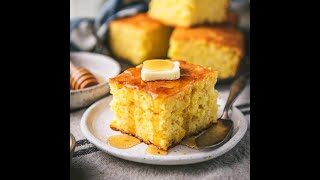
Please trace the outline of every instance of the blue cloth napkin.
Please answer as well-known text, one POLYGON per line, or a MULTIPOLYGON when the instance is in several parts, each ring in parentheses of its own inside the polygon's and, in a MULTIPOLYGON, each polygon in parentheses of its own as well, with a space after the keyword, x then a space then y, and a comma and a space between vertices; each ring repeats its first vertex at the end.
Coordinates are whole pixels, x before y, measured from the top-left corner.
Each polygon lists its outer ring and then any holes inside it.
MULTIPOLYGON (((106 41, 106 37, 105 35, 107 31, 109 22, 114 19, 133 15, 139 12, 144 12, 148 10, 148 0, 133 0, 129 1, 123 0, 108 0, 101 8, 99 13, 98 15, 95 19, 91 18, 78 18, 70 20, 70 34, 76 29, 77 29, 82 22, 86 22, 90 24, 90 25, 94 25, 96 29, 98 29, 97 33, 99 33, 100 32, 102 40, 106 41)), ((77 45, 70 40, 70 51, 83 51, 77 45)))

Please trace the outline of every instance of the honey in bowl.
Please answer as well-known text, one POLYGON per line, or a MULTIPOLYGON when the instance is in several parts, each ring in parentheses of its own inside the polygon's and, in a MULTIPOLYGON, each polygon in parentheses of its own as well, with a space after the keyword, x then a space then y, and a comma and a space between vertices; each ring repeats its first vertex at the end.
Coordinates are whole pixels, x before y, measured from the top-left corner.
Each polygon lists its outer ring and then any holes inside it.
POLYGON ((107 141, 108 141, 108 144, 116 148, 123 149, 127 149, 132 147, 141 143, 141 141, 139 139, 132 136, 125 134, 121 134, 123 135, 117 135, 109 137, 107 141))
MULTIPOLYGON (((98 83, 99 84, 95 84, 97 85, 103 83, 107 82, 106 81, 106 80, 102 75, 92 72, 92 73, 96 79, 98 83)), ((70 90, 76 90, 72 88, 72 84, 71 79, 70 77, 70 90)))

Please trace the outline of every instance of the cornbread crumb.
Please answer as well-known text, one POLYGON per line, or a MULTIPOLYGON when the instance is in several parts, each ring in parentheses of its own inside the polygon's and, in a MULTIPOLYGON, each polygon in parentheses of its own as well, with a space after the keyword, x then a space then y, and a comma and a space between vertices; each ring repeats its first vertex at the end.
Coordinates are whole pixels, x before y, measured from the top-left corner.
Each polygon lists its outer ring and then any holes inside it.
POLYGON ((169 27, 164 25, 158 21, 148 17, 145 13, 141 13, 136 15, 124 18, 114 20, 110 22, 109 31, 109 45, 111 50, 114 55, 120 58, 128 61, 135 65, 137 65, 148 59, 162 58, 166 58, 169 42, 169 38, 172 30, 173 29, 169 27))
POLYGON ((111 94, 113 94, 113 99, 110 106, 115 114, 115 119, 111 122, 110 127, 115 130, 134 135, 148 144, 152 144, 163 150, 167 150, 170 147, 180 142, 185 137, 198 133, 204 129, 208 128, 213 123, 217 121, 217 112, 218 108, 217 103, 218 92, 214 89, 217 79, 218 72, 213 70, 179 60, 174 61, 179 61, 180 65, 181 75, 180 79, 172 81, 162 81, 143 82, 140 77, 141 73, 141 68, 131 68, 116 77, 110 79, 111 94))
POLYGON ((235 29, 228 27, 200 26, 199 27, 185 28, 179 27, 175 28, 170 39, 170 45, 168 53, 168 57, 175 59, 183 59, 189 62, 207 67, 211 67, 219 72, 219 79, 225 79, 233 77, 236 73, 241 60, 243 55, 243 34, 235 29))
POLYGON ((221 23, 227 21, 227 15, 229 3, 229 0, 174 0, 176 1, 170 0, 151 0, 148 13, 151 17, 159 20, 167 25, 188 27, 193 25, 207 23, 221 23))

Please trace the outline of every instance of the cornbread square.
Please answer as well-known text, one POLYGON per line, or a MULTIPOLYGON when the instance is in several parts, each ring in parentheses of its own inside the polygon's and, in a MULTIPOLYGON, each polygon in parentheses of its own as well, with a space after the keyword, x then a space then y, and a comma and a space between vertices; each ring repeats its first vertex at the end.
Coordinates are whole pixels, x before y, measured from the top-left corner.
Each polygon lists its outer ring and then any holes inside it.
POLYGON ((151 0, 148 13, 151 17, 159 20, 164 23, 169 25, 176 26, 189 27, 193 25, 207 23, 221 23, 227 21, 227 15, 229 3, 229 0, 151 0))
POLYGON ((142 13, 134 16, 118 19, 111 21, 109 29, 109 45, 111 50, 114 55, 120 58, 128 61, 135 65, 139 64, 148 59, 162 58, 166 58, 169 44, 169 40, 172 30, 173 29, 162 24, 159 21, 149 18, 146 14, 142 13))
POLYGON ((211 67, 219 72, 219 79, 225 79, 234 77, 236 73, 241 60, 243 55, 243 34, 235 29, 230 27, 222 27, 204 26, 199 27, 187 28, 180 28, 182 27, 175 28, 170 39, 170 45, 168 53, 168 57, 176 59, 183 59, 189 62, 207 67, 211 67))
POLYGON ((178 80, 166 81, 164 80, 145 82, 141 79, 141 67, 131 68, 116 77, 110 79, 109 82, 113 96, 111 104, 112 111, 115 113, 115 119, 111 122, 110 127, 121 132, 133 135, 142 140, 146 143, 155 145, 160 149, 165 150, 178 143, 184 138, 191 135, 199 133, 217 121, 217 112, 218 108, 217 103, 218 92, 214 89, 217 79, 218 72, 210 69, 179 60, 180 64, 180 71, 181 75, 178 80))

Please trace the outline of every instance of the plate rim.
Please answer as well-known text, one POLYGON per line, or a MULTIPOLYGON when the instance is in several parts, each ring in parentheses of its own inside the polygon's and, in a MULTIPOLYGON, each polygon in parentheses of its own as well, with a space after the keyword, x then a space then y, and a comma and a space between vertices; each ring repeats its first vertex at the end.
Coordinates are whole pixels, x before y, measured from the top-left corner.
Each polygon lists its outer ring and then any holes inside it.
MULTIPOLYGON (((146 164, 161 165, 183 165, 199 163, 213 159, 222 155, 229 151, 238 144, 245 134, 247 130, 248 126, 248 122, 242 112, 234 106, 232 107, 232 111, 234 111, 241 116, 242 121, 238 123, 239 129, 227 143, 216 149, 214 149, 210 155, 204 156, 201 154, 197 154, 177 159, 169 158, 164 158, 161 156, 156 156, 150 155, 150 158, 141 157, 141 155, 129 154, 128 153, 119 151, 117 148, 105 148, 106 144, 94 136, 90 131, 87 125, 88 116, 89 116, 92 110, 108 99, 112 100, 113 95, 109 95, 101 99, 93 104, 86 110, 81 119, 80 126, 81 131, 85 138, 95 146, 102 151, 113 156, 130 161, 142 163, 146 164), (213 152, 218 149, 221 149, 217 153, 213 152)), ((221 98, 220 101, 225 102, 221 98)), ((211 151, 209 150, 203 150, 206 151, 211 151)))

